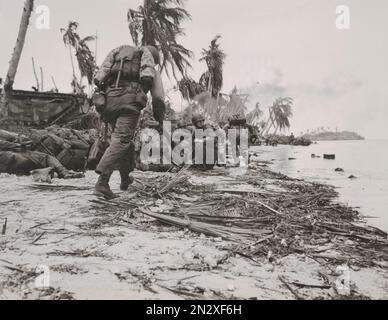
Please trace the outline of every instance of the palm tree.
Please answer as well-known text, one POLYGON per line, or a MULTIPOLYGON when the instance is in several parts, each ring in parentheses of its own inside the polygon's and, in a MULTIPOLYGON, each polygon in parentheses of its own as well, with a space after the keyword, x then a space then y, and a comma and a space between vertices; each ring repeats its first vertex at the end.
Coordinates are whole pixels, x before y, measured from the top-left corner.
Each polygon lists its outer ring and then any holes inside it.
POLYGON ((254 110, 251 111, 247 116, 247 120, 248 124, 256 126, 259 126, 260 122, 260 118, 262 117, 263 113, 262 109, 261 111, 261 106, 259 102, 257 102, 254 110))
POLYGON ((34 4, 34 0, 26 0, 24 6, 23 12, 19 29, 16 46, 15 46, 9 66, 8 72, 5 80, 4 87, 5 90, 12 89, 20 59, 24 45, 29 23, 30 18, 33 10, 34 4))
POLYGON ((205 61, 209 70, 203 74, 200 80, 200 84, 206 87, 213 97, 217 97, 222 88, 223 84, 223 66, 226 55, 220 47, 218 40, 222 37, 218 35, 212 40, 208 49, 202 49, 202 57, 199 61, 205 61))
POLYGON ((272 107, 270 107, 268 108, 269 112, 269 116, 268 119, 265 124, 263 128, 263 136, 267 135, 272 128, 272 127, 276 126, 274 119, 272 107))
POLYGON ((87 43, 88 42, 95 40, 95 36, 87 36, 79 41, 78 46, 76 53, 77 58, 79 67, 81 74, 81 78, 86 77, 90 86, 92 85, 95 72, 97 68, 95 58, 92 53, 87 43))
POLYGON ((93 77, 97 67, 95 59, 87 43, 96 39, 96 36, 88 36, 82 39, 77 32, 78 26, 80 24, 74 21, 70 21, 68 25, 67 29, 61 28, 61 32, 63 33, 63 40, 64 44, 68 47, 73 73, 73 79, 71 83, 74 91, 78 92, 84 88, 82 85, 82 78, 86 77, 90 87, 93 81, 93 77), (73 50, 76 56, 80 73, 80 79, 79 83, 76 75, 74 63, 73 58, 73 50))
POLYGON ((288 97, 286 98, 281 98, 277 99, 269 109, 269 117, 267 122, 263 130, 263 136, 268 135, 271 129, 275 127, 275 135, 279 129, 283 130, 290 127, 289 119, 292 115, 293 99, 288 97))
POLYGON ((77 48, 77 45, 80 39, 80 38, 76 32, 77 29, 79 24, 77 22, 71 21, 70 21, 68 25, 67 29, 63 28, 60 29, 63 34, 63 40, 64 44, 68 47, 71 64, 73 73, 73 81, 77 81, 77 80, 73 58, 72 48, 75 49, 77 48))
POLYGON ((202 85, 198 83, 194 80, 188 77, 184 77, 182 80, 178 81, 178 87, 181 93, 183 98, 190 102, 197 96, 202 93, 206 92, 206 90, 202 85))
POLYGON ((278 130, 282 131, 286 129, 286 128, 290 128, 290 123, 289 119, 293 116, 292 107, 293 109, 293 99, 288 97, 286 98, 280 98, 276 100, 272 107, 273 114, 274 116, 274 120, 277 126, 275 133, 276 134, 278 130))
POLYGON ((177 38, 185 34, 180 24, 185 20, 191 18, 190 14, 183 8, 184 4, 184 0, 144 0, 144 4, 136 10, 129 9, 127 16, 131 36, 135 45, 140 46, 152 45, 159 48, 162 54, 161 71, 165 70, 169 77, 168 65, 170 66, 175 79, 177 79, 177 69, 181 75, 186 76, 186 69, 191 66, 189 60, 192 56, 192 52, 177 42, 177 38))

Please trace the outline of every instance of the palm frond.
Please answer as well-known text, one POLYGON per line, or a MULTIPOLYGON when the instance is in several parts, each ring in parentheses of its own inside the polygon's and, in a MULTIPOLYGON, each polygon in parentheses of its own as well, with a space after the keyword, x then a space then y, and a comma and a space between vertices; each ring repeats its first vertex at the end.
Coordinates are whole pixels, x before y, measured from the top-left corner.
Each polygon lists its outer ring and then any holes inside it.
MULTIPOLYGON (((202 49, 202 56, 200 61, 205 61, 207 65, 209 74, 205 75, 211 80, 208 79, 208 85, 210 83, 213 97, 217 97, 222 88, 223 84, 223 68, 224 62, 226 55, 220 47, 218 40, 222 37, 218 35, 211 41, 209 49, 202 49)), ((205 78, 202 79, 205 80, 205 78)))
POLYGON ((192 100, 193 99, 200 94, 206 91, 206 87, 205 89, 201 84, 194 81, 193 79, 184 77, 182 80, 178 81, 178 87, 184 99, 188 100, 192 100))
POLYGON ((285 97, 287 98, 280 98, 276 100, 271 108, 272 111, 274 116, 274 120, 277 125, 278 125, 280 130, 283 130, 287 128, 290 128, 290 119, 293 115, 293 110, 292 112, 293 104, 293 99, 289 97, 285 97))
POLYGON ((158 47, 162 54, 161 70, 166 71, 166 75, 170 76, 169 68, 170 66, 174 78, 178 79, 178 73, 186 77, 186 70, 191 67, 190 59, 192 58, 192 52, 178 43, 178 37, 184 35, 184 31, 180 26, 183 21, 191 18, 190 14, 183 8, 184 4, 184 0, 145 0, 144 5, 135 10, 130 9, 127 14, 128 24, 134 44, 137 46, 142 45, 152 45, 158 47))
MULTIPOLYGON (((70 21, 67 28, 61 28, 60 30, 63 34, 63 40, 66 46, 74 48, 80 72, 82 77, 87 77, 89 85, 92 85, 93 77, 97 67, 96 63, 95 58, 87 43, 96 39, 96 36, 87 36, 81 39, 81 38, 77 32, 79 25, 80 24, 74 21, 70 21)), ((73 88, 78 87, 73 84, 73 88)))

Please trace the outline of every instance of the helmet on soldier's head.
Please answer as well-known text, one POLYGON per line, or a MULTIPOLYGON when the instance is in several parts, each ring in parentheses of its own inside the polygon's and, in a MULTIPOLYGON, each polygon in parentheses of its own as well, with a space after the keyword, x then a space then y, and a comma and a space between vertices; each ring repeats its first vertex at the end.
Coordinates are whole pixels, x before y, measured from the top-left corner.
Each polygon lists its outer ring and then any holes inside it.
POLYGON ((203 121, 205 121, 205 119, 202 115, 197 113, 198 114, 194 114, 192 117, 192 122, 194 125, 198 122, 203 121))
POLYGON ((160 64, 160 55, 159 51, 156 47, 152 46, 146 46, 146 47, 150 52, 152 55, 154 59, 155 64, 158 65, 160 64))

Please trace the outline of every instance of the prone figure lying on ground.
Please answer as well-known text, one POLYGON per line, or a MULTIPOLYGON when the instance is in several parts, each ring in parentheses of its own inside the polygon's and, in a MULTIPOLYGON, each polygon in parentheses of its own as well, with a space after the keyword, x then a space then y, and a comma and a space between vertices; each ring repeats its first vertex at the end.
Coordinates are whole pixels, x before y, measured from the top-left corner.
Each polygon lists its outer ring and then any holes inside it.
POLYGON ((80 178, 84 177, 83 173, 78 173, 68 170, 54 157, 44 153, 35 151, 28 150, 25 145, 14 143, 0 141, 0 173, 5 173, 19 175, 28 175, 32 174, 36 176, 41 174, 39 180, 47 182, 51 179, 47 176, 53 177, 55 172, 59 178, 65 179, 80 178), (39 172, 40 169, 50 169, 45 171, 39 172))
POLYGON ((29 175, 33 171, 49 168, 52 169, 42 171, 46 175, 53 176, 55 172, 59 178, 67 179, 84 177, 83 172, 90 166, 96 165, 99 159, 92 158, 101 156, 101 152, 96 152, 96 146, 100 142, 97 130, 79 131, 57 127, 51 127, 44 130, 30 130, 27 136, 24 136, 2 130, 0 130, 0 173, 4 173, 20 175, 29 175))

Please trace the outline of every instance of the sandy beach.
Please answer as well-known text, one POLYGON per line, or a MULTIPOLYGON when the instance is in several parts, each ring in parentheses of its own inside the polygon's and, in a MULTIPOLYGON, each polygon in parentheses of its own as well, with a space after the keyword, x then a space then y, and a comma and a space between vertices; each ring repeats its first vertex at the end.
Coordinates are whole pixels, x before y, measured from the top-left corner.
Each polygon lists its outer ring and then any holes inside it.
MULTIPOLYGON (((146 207, 156 214, 174 211, 174 204, 167 200, 154 199, 150 196, 141 198, 136 197, 141 184, 165 176, 173 178, 174 174, 135 172, 136 183, 130 192, 123 194, 117 203, 98 203, 92 193, 96 177, 93 172, 88 172, 85 179, 68 181, 56 180, 50 185, 35 184, 30 177, 0 176, 0 221, 4 234, 0 236, 0 299, 236 299, 335 299, 339 298, 360 299, 388 299, 388 289, 386 244, 379 243, 380 254, 374 257, 374 263, 357 262, 357 254, 353 259, 345 253, 357 248, 368 256, 373 245, 372 241, 320 235, 321 242, 298 244, 299 251, 291 250, 264 253, 254 257, 236 249, 241 244, 158 222, 133 208, 123 209, 121 201, 134 202, 138 205, 146 207), (341 288, 341 281, 348 287, 341 288)), ((264 163, 254 162, 244 178, 237 174, 236 168, 218 168, 213 173, 189 172, 189 181, 194 187, 214 187, 232 195, 238 191, 255 196, 257 192, 279 190, 278 179, 285 179, 267 170, 264 163), (246 181, 246 176, 258 182, 256 186, 246 181)), ((270 241, 278 247, 291 247, 288 241, 274 237, 270 241)), ((193 201, 194 194, 189 193, 177 195, 184 201, 193 201)), ((112 184, 117 192, 119 177, 115 175, 112 184)), ((263 217, 272 215, 267 212, 263 217)))

